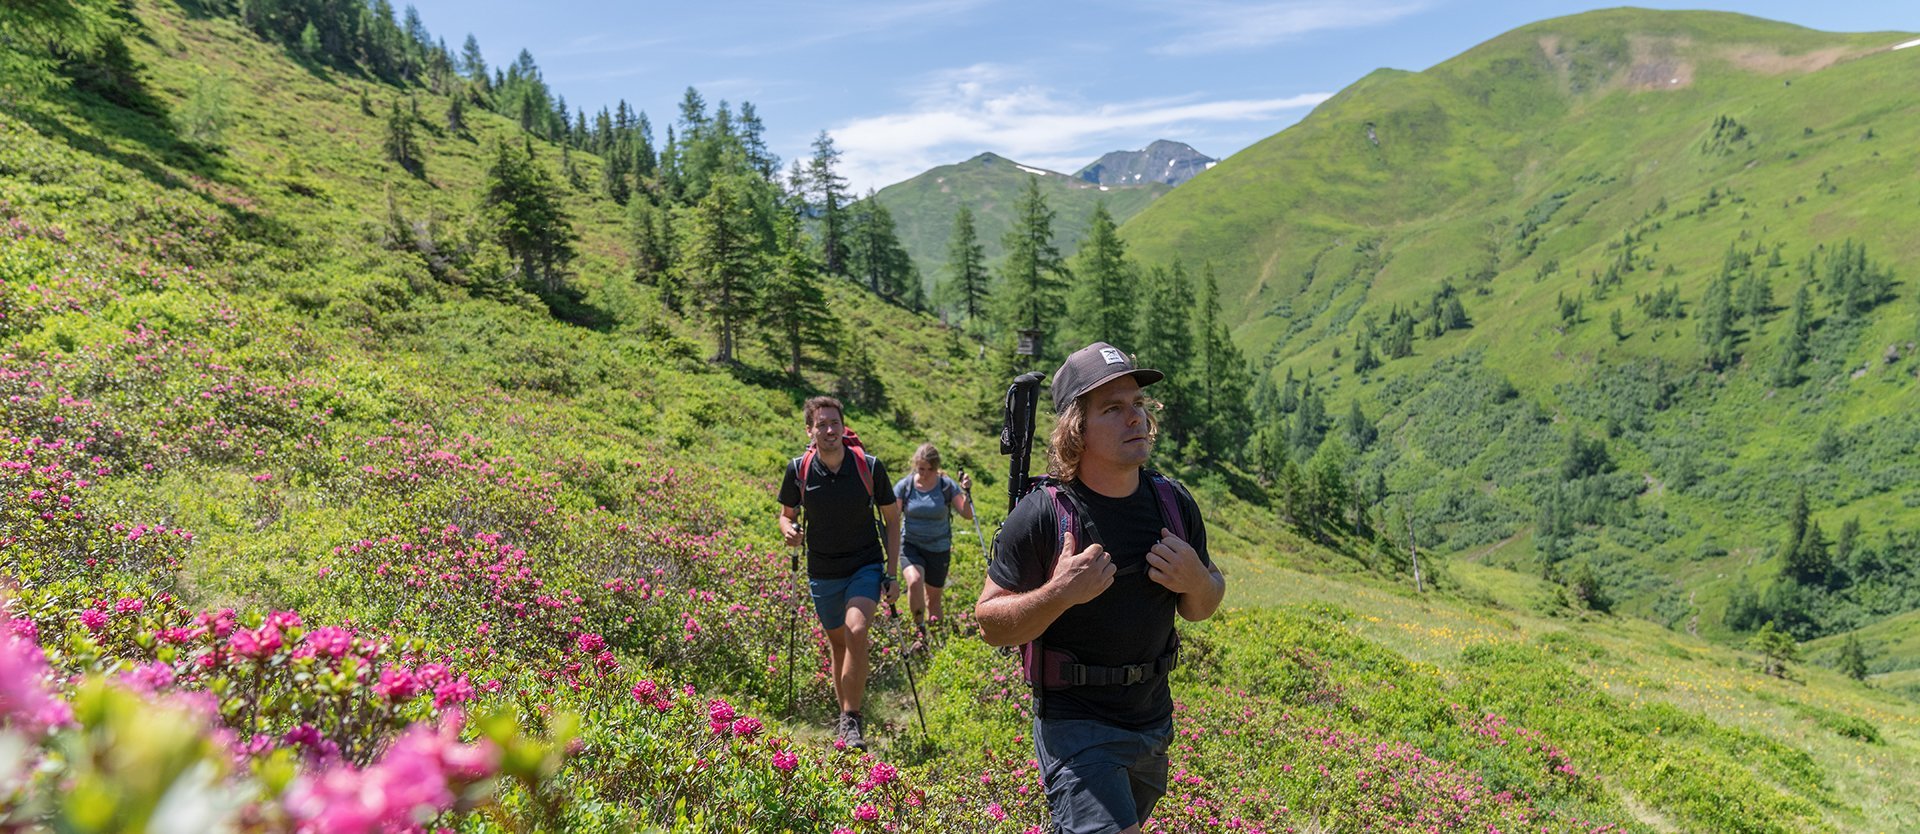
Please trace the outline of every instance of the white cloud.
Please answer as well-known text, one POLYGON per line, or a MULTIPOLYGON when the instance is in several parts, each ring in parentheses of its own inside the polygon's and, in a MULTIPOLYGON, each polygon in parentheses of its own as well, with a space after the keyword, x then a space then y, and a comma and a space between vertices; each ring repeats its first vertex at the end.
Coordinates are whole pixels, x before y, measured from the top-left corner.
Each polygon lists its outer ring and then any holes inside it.
POLYGON ((1169 55, 1189 55, 1255 48, 1317 31, 1377 26, 1427 9, 1430 0, 1287 0, 1246 5, 1222 2, 1190 2, 1170 5, 1180 19, 1173 25, 1187 32, 1153 49, 1154 53, 1169 55))
POLYGON ((850 183, 856 191, 884 187, 939 165, 953 163, 987 150, 1017 161, 1068 173, 1123 144, 1134 148, 1161 137, 1193 142, 1199 133, 1230 124, 1264 123, 1277 131, 1289 112, 1305 110, 1331 97, 1329 93, 1310 93, 1281 98, 1202 100, 1195 96, 1095 105, 1064 101, 1042 86, 1015 84, 1019 71, 1002 65, 978 65, 962 69, 943 71, 919 88, 920 102, 909 111, 858 118, 830 129, 850 183))

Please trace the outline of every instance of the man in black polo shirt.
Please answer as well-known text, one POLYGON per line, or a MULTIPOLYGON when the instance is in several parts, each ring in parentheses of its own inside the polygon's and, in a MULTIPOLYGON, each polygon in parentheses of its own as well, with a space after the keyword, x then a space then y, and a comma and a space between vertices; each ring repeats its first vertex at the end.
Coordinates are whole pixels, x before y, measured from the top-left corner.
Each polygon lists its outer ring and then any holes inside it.
POLYGON ((1193 622, 1209 618, 1221 604, 1226 583, 1207 555, 1204 528, 1197 506, 1185 489, 1144 471, 1156 434, 1155 403, 1140 388, 1164 378, 1159 371, 1135 368, 1131 357, 1104 343, 1095 343, 1071 355, 1053 377, 1051 391, 1057 418, 1050 444, 1049 468, 1081 522, 1063 531, 1055 497, 1037 488, 1017 504, 1000 532, 975 615, 989 644, 1008 647, 1039 640, 1043 652, 1067 652, 1089 679, 1087 684, 1037 688, 1035 746, 1053 821, 1066 834, 1136 834, 1166 789, 1173 706, 1167 675, 1176 645, 1174 614, 1193 622), (1174 505, 1186 537, 1177 536, 1163 506, 1174 505), (1090 541, 1075 541, 1074 528, 1085 530, 1090 541))
POLYGON ((897 577, 901 542, 901 516, 887 472, 877 459, 845 445, 841 403, 832 397, 819 396, 809 399, 802 408, 811 444, 809 453, 788 463, 780 490, 780 528, 788 547, 806 545, 809 585, 814 607, 830 643, 833 675, 840 713, 836 726, 836 738, 853 748, 865 749, 861 709, 869 668, 869 626, 882 593, 891 605, 898 596, 897 577), (879 536, 876 513, 884 520, 885 542, 879 536), (803 505, 806 513, 804 530, 798 518, 803 505))

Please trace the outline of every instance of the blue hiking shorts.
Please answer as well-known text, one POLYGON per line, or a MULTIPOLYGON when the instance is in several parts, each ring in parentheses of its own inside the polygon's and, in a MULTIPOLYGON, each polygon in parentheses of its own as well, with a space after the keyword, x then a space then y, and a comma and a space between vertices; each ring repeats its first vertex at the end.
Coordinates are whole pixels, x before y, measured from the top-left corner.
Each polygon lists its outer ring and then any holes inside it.
POLYGON ((860 567, 851 576, 835 579, 809 579, 809 587, 817 617, 825 630, 831 631, 845 626, 847 610, 855 599, 864 598, 877 603, 881 598, 881 582, 884 575, 883 565, 878 562, 860 567))
POLYGON ((1094 720, 1048 719, 1035 721, 1035 748, 1054 827, 1062 834, 1113 834, 1144 822, 1168 787, 1168 749, 1173 723, 1139 733, 1094 720))

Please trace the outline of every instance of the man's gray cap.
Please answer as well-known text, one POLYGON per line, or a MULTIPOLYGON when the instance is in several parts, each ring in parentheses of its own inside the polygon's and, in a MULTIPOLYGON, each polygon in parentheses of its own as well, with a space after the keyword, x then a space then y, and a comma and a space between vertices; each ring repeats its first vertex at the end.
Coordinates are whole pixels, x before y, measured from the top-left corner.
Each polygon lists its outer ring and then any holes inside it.
POLYGON ((1122 376, 1131 375, 1139 385, 1145 386, 1163 379, 1165 375, 1157 370, 1136 367, 1131 356, 1105 342, 1095 342, 1071 354, 1052 377, 1051 394, 1056 414, 1062 413, 1075 399, 1122 376))

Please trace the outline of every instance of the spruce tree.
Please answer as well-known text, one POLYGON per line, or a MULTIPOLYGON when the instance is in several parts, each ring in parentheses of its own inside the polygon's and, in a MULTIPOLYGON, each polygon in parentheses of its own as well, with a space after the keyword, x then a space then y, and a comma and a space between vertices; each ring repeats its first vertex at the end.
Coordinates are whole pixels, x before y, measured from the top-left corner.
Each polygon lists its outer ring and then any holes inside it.
POLYGON ((1196 424, 1200 426, 1201 452, 1214 461, 1239 460, 1246 450, 1248 430, 1252 422, 1246 401, 1251 384, 1244 358, 1233 341, 1221 314, 1218 285, 1212 266, 1209 262, 1203 267, 1202 292, 1195 329, 1199 350, 1196 385, 1200 393, 1196 424))
POLYGON ((446 116, 447 131, 456 135, 464 135, 467 130, 465 119, 465 97, 457 94, 451 97, 446 116))
POLYGON ((671 242, 663 219, 665 212, 643 197, 629 203, 628 220, 629 239, 633 249, 633 269, 635 278, 642 283, 657 285, 670 268, 671 242))
POLYGON ((761 293, 762 325, 770 352, 786 363, 788 376, 799 382, 809 350, 817 356, 833 355, 839 337, 839 323, 829 307, 819 279, 819 268, 812 258, 801 232, 799 218, 791 213, 781 213, 776 224, 777 247, 761 293))
POLYGON ((1837 669, 1853 680, 1864 681, 1868 673, 1867 663, 1864 651, 1856 635, 1849 632, 1843 643, 1837 661, 1837 669))
POLYGON ((1027 184, 1015 207, 1014 224, 1004 238, 1005 259, 1001 268, 1001 279, 995 295, 1003 301, 1001 319, 1007 331, 1033 330, 1042 338, 1043 358, 1058 358, 1068 352, 1054 338, 1064 312, 1069 274, 1063 258, 1053 239, 1056 212, 1047 205, 1036 176, 1029 176, 1027 184))
POLYGON ((1117 233, 1117 227, 1104 202, 1097 203, 1091 217, 1089 233, 1080 246, 1073 271, 1075 278, 1068 300, 1068 337, 1075 345, 1101 340, 1130 351, 1138 347, 1134 335, 1136 304, 1133 290, 1137 282, 1136 270, 1127 256, 1125 245, 1117 233))
POLYGON ((424 177, 424 164, 413 131, 413 120, 396 99, 392 104, 386 123, 385 151, 388 158, 417 177, 424 177))
POLYGON ((533 156, 530 141, 524 150, 515 150, 509 143, 497 142, 494 157, 487 173, 481 198, 481 212, 493 238, 514 259, 519 278, 550 295, 563 289, 563 271, 575 255, 573 230, 552 178, 533 156))
POLYGON ((1187 440, 1194 417, 1190 391, 1194 382, 1189 371, 1195 352, 1191 323, 1194 298, 1185 270, 1177 260, 1170 268, 1154 267, 1148 273, 1138 356, 1143 366, 1162 370, 1168 377, 1153 387, 1152 395, 1166 406, 1161 419, 1161 432, 1170 448, 1176 448, 1187 440))
POLYGON ((937 299, 955 307, 968 327, 979 327, 988 301, 988 276, 984 261, 984 246, 978 239, 973 213, 969 207, 962 205, 957 212, 953 231, 949 239, 946 280, 937 299))
POLYGON ((711 324, 716 340, 715 363, 730 364, 736 362, 736 345, 757 308, 760 275, 764 264, 762 247, 744 191, 733 177, 718 177, 698 203, 688 209, 676 266, 689 292, 692 308, 711 324))
POLYGON ((849 265, 856 280, 864 280, 872 294, 902 304, 914 295, 911 285, 918 282, 911 259, 899 241, 892 213, 869 192, 866 197, 853 205, 848 212, 849 265))
POLYGON ((1705 361, 1708 368, 1714 370, 1723 369, 1734 362, 1734 310, 1732 302, 1732 291, 1729 278, 1723 274, 1710 283, 1702 304, 1701 315, 1698 325, 1698 335, 1705 348, 1705 361))
POLYGON ((813 142, 813 154, 806 169, 807 193, 814 198, 814 212, 819 222, 818 231, 822 254, 822 266, 829 275, 848 275, 845 210, 847 181, 836 170, 841 153, 835 148, 832 137, 822 130, 813 142))
POLYGON ((1808 288, 1803 284, 1796 293, 1788 330, 1783 335, 1781 348, 1774 374, 1774 385, 1782 387, 1790 387, 1798 384, 1802 379, 1800 368, 1809 357, 1809 342, 1812 325, 1811 300, 1808 288))

